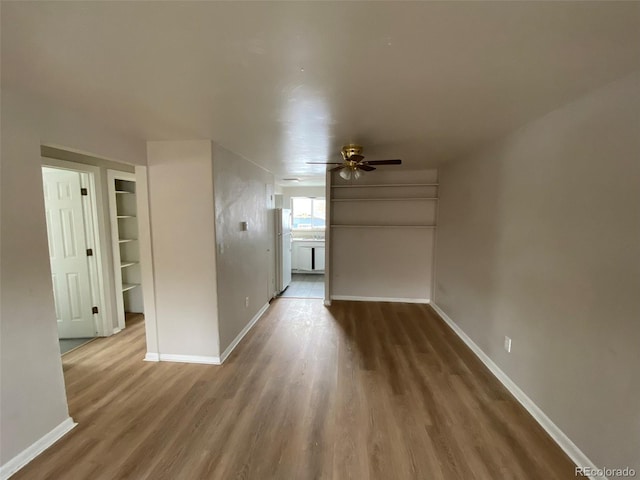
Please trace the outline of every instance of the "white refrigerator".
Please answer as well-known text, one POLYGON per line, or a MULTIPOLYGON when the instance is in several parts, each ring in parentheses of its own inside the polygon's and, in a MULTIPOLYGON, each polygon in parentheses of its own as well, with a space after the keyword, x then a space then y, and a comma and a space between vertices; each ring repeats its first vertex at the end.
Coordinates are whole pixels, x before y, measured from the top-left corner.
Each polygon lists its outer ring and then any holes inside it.
POLYGON ((275 209, 276 241, 276 290, 278 294, 285 290, 291 281, 292 261, 291 214, 291 209, 275 209))

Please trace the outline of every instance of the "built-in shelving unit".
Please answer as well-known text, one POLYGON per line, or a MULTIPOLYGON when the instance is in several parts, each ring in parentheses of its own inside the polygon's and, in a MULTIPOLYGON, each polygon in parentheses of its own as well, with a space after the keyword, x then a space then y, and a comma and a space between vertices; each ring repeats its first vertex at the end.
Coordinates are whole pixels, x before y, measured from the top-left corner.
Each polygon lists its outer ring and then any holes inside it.
POLYGON ((141 281, 141 274, 139 260, 138 234, 135 175, 126 173, 109 170, 109 176, 111 225, 116 289, 116 297, 118 325, 120 329, 125 328, 125 313, 132 312, 143 312, 141 281))
POLYGON ((367 188, 390 187, 408 187, 439 186, 439 183, 388 183, 386 184, 344 184, 332 185, 331 188, 367 188))
POLYGON ((433 229, 437 227, 434 225, 363 225, 365 224, 358 225, 336 224, 332 224, 331 227, 334 228, 362 228, 385 229, 412 228, 427 229, 433 229))
POLYGON ((374 184, 332 185, 331 209, 332 227, 350 227, 379 228, 383 227, 400 228, 433 228, 435 225, 438 183, 391 183, 387 184, 374 184))
POLYGON ((439 199, 436 197, 403 197, 399 198, 339 198, 331 200, 334 202, 348 202, 369 201, 398 201, 417 200, 432 201, 436 201, 439 199))
POLYGON ((436 170, 407 171, 389 168, 366 174, 348 183, 336 175, 331 176, 330 194, 329 231, 331 242, 331 297, 356 299, 377 298, 407 299, 411 301, 427 301, 432 297, 433 257, 437 219, 439 185, 436 170))

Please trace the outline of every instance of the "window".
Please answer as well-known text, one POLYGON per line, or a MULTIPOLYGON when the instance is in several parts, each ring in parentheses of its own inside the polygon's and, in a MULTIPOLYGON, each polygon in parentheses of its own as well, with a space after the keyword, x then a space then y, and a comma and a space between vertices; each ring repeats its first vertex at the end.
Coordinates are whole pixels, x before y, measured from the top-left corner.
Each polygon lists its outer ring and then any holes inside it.
POLYGON ((291 201, 292 207, 293 229, 324 230, 326 216, 325 207, 326 203, 324 198, 299 197, 292 197, 291 201))

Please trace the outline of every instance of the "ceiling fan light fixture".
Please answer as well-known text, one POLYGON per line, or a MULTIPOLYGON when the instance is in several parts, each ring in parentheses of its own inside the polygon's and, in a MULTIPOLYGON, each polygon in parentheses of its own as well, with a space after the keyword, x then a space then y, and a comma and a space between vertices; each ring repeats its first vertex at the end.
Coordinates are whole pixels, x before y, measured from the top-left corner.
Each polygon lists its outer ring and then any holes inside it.
POLYGON ((386 160, 379 160, 367 161, 362 154, 363 146, 353 144, 343 146, 341 152, 343 158, 343 162, 306 162, 310 164, 339 165, 335 167, 329 167, 327 171, 333 173, 337 172, 342 179, 347 180, 358 180, 363 176, 365 172, 370 172, 376 170, 376 166, 381 165, 399 165, 402 163, 400 159, 386 160))

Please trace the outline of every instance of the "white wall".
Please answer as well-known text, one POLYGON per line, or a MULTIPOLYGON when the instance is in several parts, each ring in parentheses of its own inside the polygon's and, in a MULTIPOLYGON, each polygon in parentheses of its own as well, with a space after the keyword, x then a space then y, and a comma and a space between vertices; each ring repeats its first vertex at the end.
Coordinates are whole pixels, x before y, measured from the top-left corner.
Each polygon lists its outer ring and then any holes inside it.
POLYGON ((632 467, 640 471, 640 176, 640 72, 612 84, 523 127, 509 137, 481 153, 442 168, 438 235, 436 302, 491 359, 550 417, 596 465, 603 467, 632 467), (512 353, 507 354, 502 347, 505 334, 513 339, 512 353))
POLYGON ((213 162, 213 175, 215 186, 215 220, 217 251, 217 276, 220 336, 220 347, 223 352, 242 330, 270 299, 270 286, 269 249, 273 247, 273 240, 269 235, 270 230, 268 222, 274 222, 268 203, 267 185, 273 185, 274 179, 272 174, 230 151, 214 143, 213 162), (248 222, 248 231, 242 231, 239 224, 244 221, 248 222), (245 306, 245 298, 249 296, 249 305, 245 306))
POLYGON ((113 131, 72 112, 39 103, 4 89, 2 93, 1 112, 1 238, 0 245, 1 281, 0 331, 1 335, 0 365, 0 464, 4 464, 67 419, 68 415, 57 335, 48 252, 42 185, 40 148, 42 142, 93 153, 97 156, 133 163, 144 163, 144 143, 113 131))
POLYGON ((168 141, 148 142, 147 171, 156 307, 157 342, 160 355, 186 355, 214 358, 220 355, 219 346, 216 283, 215 221, 212 162, 212 143, 206 140, 190 141, 168 141))

